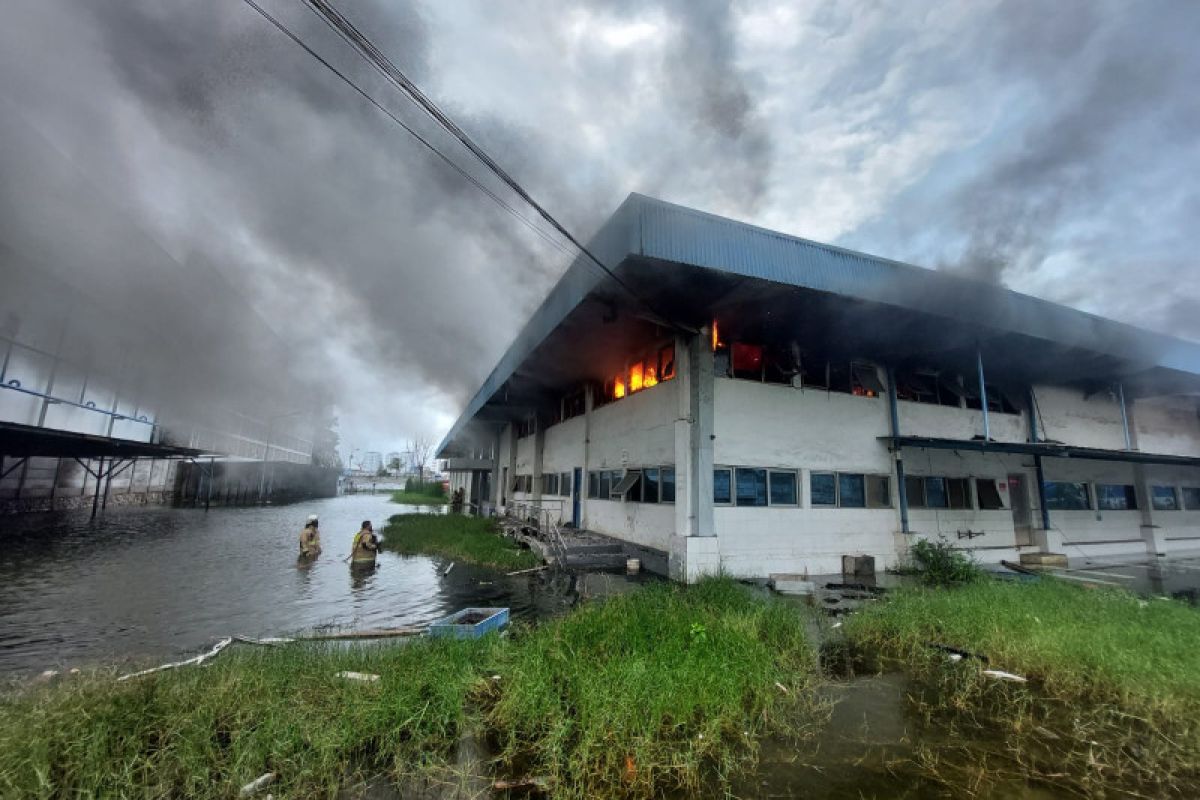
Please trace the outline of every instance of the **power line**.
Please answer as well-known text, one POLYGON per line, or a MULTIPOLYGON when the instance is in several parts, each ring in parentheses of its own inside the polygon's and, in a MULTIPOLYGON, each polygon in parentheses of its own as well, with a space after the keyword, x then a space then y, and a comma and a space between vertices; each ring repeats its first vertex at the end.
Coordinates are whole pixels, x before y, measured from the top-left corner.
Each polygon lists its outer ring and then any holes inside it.
MULTIPOLYGON (((541 205, 464 131, 395 66, 361 31, 325 0, 303 0, 306 6, 358 52, 360 56, 415 103, 440 126, 466 147, 468 151, 576 248, 588 260, 648 311, 652 317, 673 328, 683 329, 655 307, 612 271, 541 205)), ((272 17, 252 0, 243 0, 340 78, 449 163, 449 159, 392 114, 309 47, 279 21, 272 17)), ((531 225, 492 192, 458 166, 453 165, 457 171, 520 219, 531 225)), ((546 235, 538 228, 534 228, 544 239, 546 235)))
POLYGON ((416 86, 412 81, 349 20, 326 0, 302 0, 306 5, 349 43, 362 57, 402 91, 430 117, 465 146, 479 161, 523 199, 530 207, 607 275, 653 315, 665 321, 670 320, 612 271, 540 204, 460 127, 416 86))
POLYGON ((565 255, 571 255, 570 251, 509 204, 502 198, 442 152, 432 143, 390 111, 356 83, 310 47, 282 23, 253 0, 242 0, 249 6, 337 77, 380 111, 441 160, 541 238, 565 255))

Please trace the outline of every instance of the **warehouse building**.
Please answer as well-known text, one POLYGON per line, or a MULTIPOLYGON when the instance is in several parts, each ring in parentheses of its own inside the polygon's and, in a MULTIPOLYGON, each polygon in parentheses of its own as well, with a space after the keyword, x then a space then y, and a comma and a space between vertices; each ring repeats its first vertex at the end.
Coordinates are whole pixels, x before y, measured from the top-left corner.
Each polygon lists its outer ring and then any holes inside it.
POLYGON ((739 576, 840 572, 844 555, 872 555, 880 568, 894 565, 918 539, 944 537, 985 563, 1039 554, 1086 556, 1165 554, 1200 547, 1200 346, 979 282, 780 234, 634 194, 627 199, 588 245, 611 273, 582 257, 576 260, 525 326, 438 448, 456 487, 485 510, 542 514, 668 554, 672 576, 685 581, 720 570, 739 576))

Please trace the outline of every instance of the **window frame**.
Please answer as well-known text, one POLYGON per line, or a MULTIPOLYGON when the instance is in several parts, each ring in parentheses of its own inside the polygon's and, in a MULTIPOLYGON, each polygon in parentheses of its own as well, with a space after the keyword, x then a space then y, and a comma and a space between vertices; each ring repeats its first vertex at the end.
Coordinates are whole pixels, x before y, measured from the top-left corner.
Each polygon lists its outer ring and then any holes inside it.
POLYGON ((727 506, 734 506, 735 493, 734 488, 734 481, 733 470, 729 467, 722 466, 713 468, 714 477, 713 482, 713 499, 714 505, 727 506), (722 501, 717 499, 716 478, 716 472, 724 472, 727 476, 727 499, 722 501))
POLYGON ((1155 484, 1151 484, 1150 491, 1151 507, 1153 511, 1177 511, 1181 510, 1180 496, 1177 487, 1173 485, 1155 484), (1159 498, 1158 490, 1170 490, 1172 506, 1163 506, 1158 503, 1159 498))
POLYGON ((890 486, 891 475, 875 473, 865 475, 864 478, 866 497, 866 509, 890 509, 894 508, 890 486), (884 488, 885 502, 881 504, 872 504, 872 498, 871 485, 873 481, 881 481, 884 488))
POLYGON ((1047 480, 1043 482, 1043 493, 1047 501, 1046 506, 1048 511, 1093 511, 1095 507, 1095 503, 1092 495, 1090 482, 1086 481, 1060 481, 1047 480), (1050 504, 1050 493, 1046 491, 1049 485, 1062 484, 1083 487, 1083 492, 1085 503, 1084 507, 1080 508, 1056 506, 1050 504))
POLYGON ((659 468, 659 503, 673 505, 675 501, 677 489, 677 482, 676 469, 674 465, 661 465, 659 468), (669 483, 665 479, 665 474, 669 471, 671 478, 669 484, 671 486, 671 499, 664 499, 664 487, 669 483))
POLYGON ((1182 510, 1189 511, 1200 511, 1200 486, 1185 486, 1180 486, 1181 502, 1182 510), (1189 502, 1189 496, 1192 498, 1189 502))
POLYGON ((965 477, 945 477, 946 496, 948 505, 946 510, 973 511, 976 507, 973 494, 972 479, 965 477), (961 491, 961 505, 955 505, 955 494, 954 485, 961 491))
POLYGON ((838 481, 837 477, 838 473, 835 471, 820 470, 822 471, 810 471, 810 507, 825 509, 838 507, 838 481), (832 481, 833 496, 832 503, 817 503, 814 499, 816 495, 812 487, 812 481, 818 477, 829 477, 832 481))
POLYGON ((772 507, 797 508, 801 505, 800 484, 798 470, 783 468, 767 468, 767 506, 772 507), (772 479, 774 475, 790 476, 792 484, 792 490, 793 498, 792 502, 777 502, 774 497, 774 491, 772 483, 772 479))
POLYGON ((1139 510, 1136 488, 1133 484, 1116 484, 1095 482, 1094 487, 1096 510, 1101 511, 1134 511, 1139 510), (1108 506, 1105 501, 1109 493, 1104 490, 1118 489, 1125 505, 1119 506, 1108 506))
POLYGON ((1004 495, 1000 490, 1001 481, 995 478, 979 477, 974 477, 972 481, 975 494, 977 510, 984 511, 1002 511, 1009 510, 1009 506, 1006 506, 1004 502, 1004 495), (981 482, 990 483, 996 495, 997 504, 994 508, 990 504, 985 507, 982 494, 979 489, 981 482))

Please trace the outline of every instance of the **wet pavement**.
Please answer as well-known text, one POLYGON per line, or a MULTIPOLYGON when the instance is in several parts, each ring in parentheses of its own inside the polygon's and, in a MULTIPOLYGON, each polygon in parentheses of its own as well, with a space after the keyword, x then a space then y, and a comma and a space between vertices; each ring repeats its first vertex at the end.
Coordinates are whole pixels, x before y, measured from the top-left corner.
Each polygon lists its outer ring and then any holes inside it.
POLYGON ((381 553, 376 571, 353 570, 342 561, 362 520, 371 519, 379 531, 392 514, 422 510, 389 502, 388 496, 359 494, 284 506, 202 510, 161 508, 111 509, 95 521, 79 513, 37 514, 0 519, 0 675, 95 664, 165 660, 204 649, 227 635, 277 636, 321 626, 368 628, 421 625, 468 605, 508 606, 516 619, 560 613, 575 601, 571 577, 507 576, 461 563, 444 576, 447 560, 381 553), (298 562, 298 534, 309 513, 319 514, 324 553, 309 565, 298 562))
POLYGON ((1184 553, 1176 553, 1163 557, 1150 557, 1116 556, 1104 558, 1069 557, 1067 568, 1043 568, 1038 571, 1067 581, 1125 589, 1140 595, 1151 597, 1167 597, 1197 605, 1200 600, 1200 550, 1184 553))

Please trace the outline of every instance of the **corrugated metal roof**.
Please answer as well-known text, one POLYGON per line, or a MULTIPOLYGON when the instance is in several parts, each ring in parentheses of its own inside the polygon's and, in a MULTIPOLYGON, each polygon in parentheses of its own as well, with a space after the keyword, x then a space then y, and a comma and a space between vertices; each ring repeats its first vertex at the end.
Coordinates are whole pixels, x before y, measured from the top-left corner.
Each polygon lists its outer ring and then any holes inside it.
MULTIPOLYGON (((632 254, 903 308, 1002 332, 1013 332, 1165 369, 1200 375, 1200 344, 1155 333, 982 282, 795 237, 632 193, 588 244, 605 264, 615 269, 632 254)), ((578 256, 512 343, 438 448, 440 454, 508 380, 529 355, 605 278, 593 264, 578 256)))

